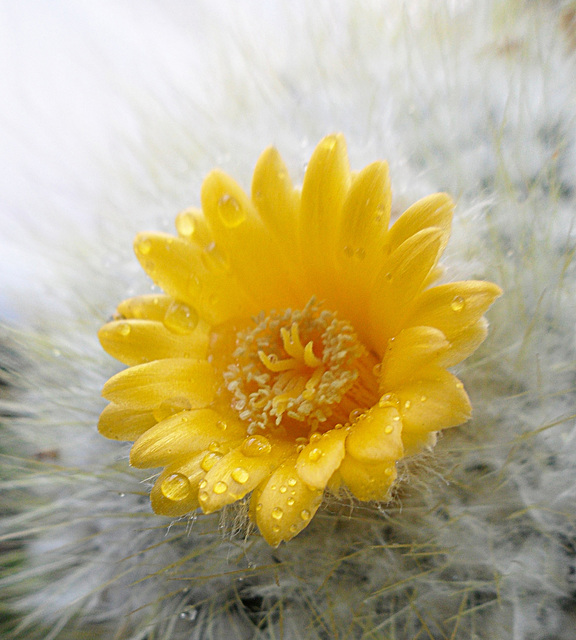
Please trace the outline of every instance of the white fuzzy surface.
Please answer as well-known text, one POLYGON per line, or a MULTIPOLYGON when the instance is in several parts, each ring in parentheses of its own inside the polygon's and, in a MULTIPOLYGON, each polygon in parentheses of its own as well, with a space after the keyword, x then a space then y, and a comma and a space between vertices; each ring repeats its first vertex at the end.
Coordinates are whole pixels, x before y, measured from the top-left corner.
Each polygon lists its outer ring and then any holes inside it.
POLYGON ((2 521, 0 525, 4 600, 19 617, 17 629, 5 625, 6 638, 151 640, 225 638, 308 639, 573 640, 576 626, 576 430, 575 426, 576 208, 576 5, 572 2, 409 0, 318 2, 107 0, 29 0, 0 7, 0 315, 0 372, 9 386, 0 387, 2 521), (121 367, 101 351, 95 334, 121 299, 151 290, 131 251, 132 236, 143 229, 172 230, 175 213, 198 202, 202 177, 217 164, 248 187, 254 163, 265 146, 276 144, 298 182, 317 140, 334 130, 345 133, 354 170, 380 157, 390 160, 395 212, 427 193, 446 189, 458 200, 454 232, 444 260, 447 279, 484 278, 500 283, 506 294, 490 311, 491 335, 479 352, 459 369, 474 404, 474 420, 442 437, 432 457, 410 465, 394 505, 329 504, 297 538, 273 551, 256 534, 234 533, 238 511, 173 523, 150 512, 146 474, 128 468, 128 445, 106 441, 96 433, 102 383, 121 367))

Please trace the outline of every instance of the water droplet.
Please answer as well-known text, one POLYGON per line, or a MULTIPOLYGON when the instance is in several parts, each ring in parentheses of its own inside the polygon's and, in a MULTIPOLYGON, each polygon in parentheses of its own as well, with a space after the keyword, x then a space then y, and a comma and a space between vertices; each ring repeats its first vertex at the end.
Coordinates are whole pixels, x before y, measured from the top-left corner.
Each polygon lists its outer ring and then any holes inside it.
POLYGON ((320 433, 316 432, 312 434, 309 439, 309 442, 312 443, 319 441, 321 438, 322 437, 320 433))
POLYGON ((384 407, 392 406, 399 407, 399 398, 394 394, 390 393, 388 394, 384 394, 379 400, 379 406, 383 408, 384 407))
POLYGON ((295 524, 291 524, 289 528, 292 533, 293 531, 293 533, 297 531, 297 526, 295 524))
POLYGON ((249 473, 242 467, 238 467, 232 471, 231 475, 232 479, 240 484, 244 484, 248 481, 249 477, 249 473))
POLYGON ((273 532, 278 533, 280 531, 280 527, 278 525, 274 525, 272 528, 273 532))
POLYGON ((205 491, 200 491, 198 497, 198 498, 200 502, 204 502, 208 500, 209 496, 207 492, 205 491))
POLYGON ((219 461, 221 456, 216 453, 208 453, 203 459, 200 466, 206 473, 219 461))
POLYGON ((283 494, 287 492, 287 487, 284 485, 282 485, 279 490, 281 494, 283 494))
POLYGON ((191 608, 179 614, 179 617, 186 620, 193 621, 196 619, 198 611, 194 608, 191 608))
POLYGON ((274 507, 271 513, 272 517, 276 520, 281 520, 284 514, 283 510, 279 507, 274 507))
POLYGON ((408 401, 405 401, 404 406, 405 409, 410 409, 411 405, 411 401, 410 400, 406 400, 408 401))
POLYGON ((344 254, 345 252, 346 256, 351 257, 354 255, 354 251, 353 248, 347 245, 344 248, 344 254))
POLYGON ((242 453, 248 457, 256 457, 269 454, 272 448, 270 443, 266 437, 257 435, 251 435, 246 438, 243 443, 241 449, 242 453))
POLYGON ((138 242, 137 247, 138 252, 143 255, 148 255, 150 252, 152 248, 152 243, 149 239, 145 239, 138 242))
POLYGON ((224 493, 228 490, 228 486, 225 482, 221 481, 218 481, 214 486, 213 490, 216 494, 220 495, 224 493))
POLYGON ((220 444, 215 441, 211 441, 208 446, 208 450, 213 453, 220 453, 220 444))
POLYGON ((380 364, 376 364, 373 368, 373 372, 374 376, 379 377, 380 377, 382 373, 383 367, 382 363, 378 363, 380 364))
POLYGON ((178 232, 181 236, 186 237, 191 237, 194 233, 197 227, 197 223, 194 214, 185 211, 178 214, 175 221, 175 225, 178 232))
POLYGON ((384 472, 386 476, 387 475, 388 476, 392 475, 393 471, 392 467, 387 467, 384 472))
POLYGON ((302 519, 302 520, 307 521, 310 519, 311 515, 309 511, 305 509, 301 511, 300 515, 302 519))
POLYGON ((218 210, 222 223, 229 228, 234 228, 240 225, 245 219, 245 213, 243 209, 236 199, 228 194, 224 194, 218 201, 218 210))
POLYGON ((384 433, 389 435, 390 434, 392 433, 394 429, 393 428, 391 425, 387 425, 384 431, 384 433))
POLYGON ((188 478, 182 474, 178 473, 174 473, 166 477, 162 482, 160 488, 162 494, 168 499, 174 501, 180 501, 187 498, 189 496, 191 488, 188 478))
POLYGON ((360 247, 356 249, 354 253, 354 257, 358 260, 364 260, 364 259, 366 255, 365 249, 361 247, 360 247))
POLYGON ((464 386, 462 382, 457 382, 455 386, 456 386, 456 388, 460 390, 464 388, 464 386))
POLYGON ((387 272, 384 277, 386 281, 391 282, 393 278, 393 276, 391 272, 387 272))
POLYGON ((207 480, 203 479, 199 484, 199 489, 203 489, 208 485, 207 480))
POLYGON ((197 327, 199 319, 197 311, 192 307, 186 304, 175 301, 171 303, 166 312, 163 321, 164 325, 171 331, 178 334, 189 334, 197 327))
POLYGON ((293 506, 295 502, 295 499, 292 497, 287 500, 287 504, 290 506, 293 506))
POLYGON ((310 461, 315 462, 319 460, 322 456, 322 450, 318 448, 314 448, 308 452, 308 457, 310 461))
POLYGON ((287 482, 287 483, 290 487, 294 487, 297 483, 297 481, 295 478, 291 477, 290 477, 287 482))
POLYGON ((363 415, 364 411, 360 409, 356 409, 352 410, 349 415, 349 420, 350 422, 354 422, 360 418, 363 415))
POLYGON ((420 397, 420 401, 423 402, 425 402, 427 400, 427 396, 423 395, 420 397))
POLYGON ((262 503, 258 503, 256 506, 256 511, 261 511, 262 507, 262 503))
POLYGON ((118 331, 120 335, 125 337, 129 335, 131 332, 131 328, 129 324, 127 323, 121 323, 118 327, 118 331))
POLYGON ((461 296, 455 296, 450 305, 451 309, 456 312, 460 311, 464 308, 465 304, 465 299, 461 296))
POLYGON ((224 431, 226 430, 228 426, 226 422, 222 420, 218 420, 216 424, 217 424, 217 427, 224 431))

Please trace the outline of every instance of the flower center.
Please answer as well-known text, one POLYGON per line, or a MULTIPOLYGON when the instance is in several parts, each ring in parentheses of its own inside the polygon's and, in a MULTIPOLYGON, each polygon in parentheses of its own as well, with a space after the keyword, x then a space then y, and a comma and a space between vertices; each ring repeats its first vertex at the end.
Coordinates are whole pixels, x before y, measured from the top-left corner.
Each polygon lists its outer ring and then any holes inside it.
POLYGON ((256 325, 237 332, 233 362, 227 365, 223 375, 231 398, 231 406, 248 425, 248 433, 254 433, 263 430, 284 430, 295 436, 307 436, 317 431, 324 432, 339 423, 345 423, 354 419, 349 413, 370 407, 378 396, 378 385, 373 370, 378 360, 362 345, 350 324, 337 318, 334 312, 321 309, 313 298, 303 310, 287 310, 281 313, 262 314, 254 320, 256 325))

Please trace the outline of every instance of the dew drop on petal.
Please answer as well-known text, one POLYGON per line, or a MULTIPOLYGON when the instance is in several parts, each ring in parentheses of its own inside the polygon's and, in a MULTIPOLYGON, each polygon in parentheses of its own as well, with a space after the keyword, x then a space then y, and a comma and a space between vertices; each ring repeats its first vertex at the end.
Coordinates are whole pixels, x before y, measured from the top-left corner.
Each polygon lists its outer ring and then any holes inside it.
POLYGON ((455 296, 450 305, 451 309, 456 312, 458 312, 462 311, 465 305, 465 301, 463 297, 461 296, 455 296))
POLYGON ((307 521, 310 519, 311 515, 309 511, 305 509, 300 512, 300 515, 302 519, 302 520, 307 521))
POLYGON ((319 460, 322 456, 322 450, 318 448, 314 448, 308 452, 308 457, 310 461, 315 462, 319 460))
POLYGON ((296 532, 297 530, 297 526, 295 524, 291 524, 289 528, 292 533, 296 532))
POLYGON ((427 396, 423 395, 420 397, 420 401, 423 402, 425 402, 427 400, 427 396))
POLYGON ((262 503, 258 503, 256 506, 256 511, 261 511, 262 509, 262 503))
POLYGON ((118 330, 120 334, 120 335, 125 337, 129 335, 131 332, 131 328, 129 324, 127 323, 123 323, 119 325, 118 330))
POLYGON ((287 504, 290 506, 293 506, 295 502, 294 498, 292 497, 287 500, 287 504))
POLYGON ((207 485, 207 480, 204 479, 200 482, 199 487, 200 489, 204 489, 207 485))
POLYGON ((387 425, 384 431, 385 434, 391 434, 393 431, 393 427, 391 425, 387 425))
POLYGON ((231 475, 232 479, 240 484, 244 484, 248 481, 249 477, 249 473, 243 467, 238 467, 232 471, 231 475))
POLYGON ((382 373, 383 367, 381 363, 377 364, 373 367, 373 373, 376 377, 380 377, 382 373))
POLYGON ((187 237, 191 237, 194 233, 197 225, 194 215, 188 212, 181 212, 176 218, 176 228, 178 232, 181 236, 187 237))
POLYGON ((385 475, 389 476, 392 475, 393 470, 392 467, 387 467, 384 472, 385 474, 385 475))
POLYGON ((283 510, 279 507, 274 507, 276 508, 273 508, 271 513, 272 517, 276 520, 281 520, 284 514, 283 510))
POLYGON ((310 442, 311 443, 319 441, 321 438, 322 437, 320 433, 319 433, 316 432, 311 435, 309 440, 310 442))
POLYGON ((297 481, 295 478, 291 477, 290 477, 287 482, 287 483, 290 487, 294 487, 297 483, 297 481))
POLYGON ((150 240, 145 239, 137 243, 137 249, 140 254, 145 255, 149 254, 152 248, 152 244, 150 240))
POLYGON ((209 496, 207 492, 205 491, 200 491, 198 497, 198 498, 200 502, 204 502, 208 500, 209 496))
POLYGON ((280 527, 278 525, 274 525, 272 528, 272 529, 274 533, 278 533, 280 531, 280 527))
POLYGON ((199 319, 197 311, 192 307, 183 303, 175 301, 171 303, 166 312, 163 321, 164 325, 171 331, 178 334, 189 334, 197 327, 199 319))
POLYGON ((216 494, 220 495, 224 493, 228 490, 228 486, 225 482, 221 481, 218 481, 214 486, 213 490, 216 494))
POLYGON ((190 483, 187 477, 179 473, 175 473, 166 477, 162 482, 160 488, 163 495, 168 499, 174 501, 180 501, 187 498, 189 496, 191 488, 190 483))
POLYGON ((350 422, 354 422, 364 414, 363 410, 357 408, 357 409, 352 410, 349 415, 349 420, 350 422))
POLYGON ((272 448, 270 442, 266 437, 257 435, 250 435, 244 441, 241 450, 244 455, 248 457, 256 457, 266 455, 270 453, 272 448))
POLYGON ((245 213, 243 209, 236 199, 228 194, 224 194, 218 201, 218 212, 221 220, 224 225, 229 228, 234 228, 240 225, 245 219, 245 213))
POLYGON ((287 492, 287 487, 284 485, 282 485, 279 490, 281 494, 283 494, 287 492))
POLYGON ((200 466, 207 473, 216 463, 220 458, 219 454, 213 453, 208 453, 203 459, 200 466))
POLYGON ((404 406, 405 409, 410 409, 411 405, 411 401, 410 400, 406 400, 408 401, 405 401, 404 406))
POLYGON ((463 390, 464 386, 462 382, 457 382, 455 386, 456 386, 456 388, 461 390, 462 388, 463 390))

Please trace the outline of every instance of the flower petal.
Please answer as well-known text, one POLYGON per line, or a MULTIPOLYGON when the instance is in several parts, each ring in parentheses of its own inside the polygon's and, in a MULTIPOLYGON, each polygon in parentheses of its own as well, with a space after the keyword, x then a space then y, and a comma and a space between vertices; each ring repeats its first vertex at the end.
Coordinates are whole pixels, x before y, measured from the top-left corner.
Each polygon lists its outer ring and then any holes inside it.
POLYGON ((198 496, 198 487, 205 475, 205 471, 201 468, 201 462, 204 456, 204 452, 190 456, 182 458, 164 469, 158 478, 150 494, 151 505, 155 513, 173 517, 178 517, 190 513, 199 507, 198 496))
POLYGON ((294 246, 295 240, 296 218, 300 203, 299 192, 294 189, 287 169, 279 153, 273 146, 263 152, 257 162, 253 176, 251 192, 252 200, 255 205, 262 220, 269 229, 288 246, 294 246))
POLYGON ((393 251, 409 238, 426 228, 433 227, 441 229, 442 233, 442 239, 439 252, 442 253, 449 239, 453 214, 454 204, 450 196, 445 193, 436 193, 423 198, 408 208, 398 219, 389 231, 389 250, 393 251))
POLYGON ((441 367, 430 367, 421 372, 421 378, 410 382, 394 390, 400 401, 400 409, 404 432, 426 433, 459 425, 467 421, 471 415, 471 405, 461 382, 453 375, 441 367))
POLYGON ((127 441, 133 441, 146 431, 155 425, 157 421, 152 411, 137 411, 110 403, 103 411, 100 416, 98 424, 98 430, 100 434, 107 438, 116 440, 127 441))
POLYGON ((207 355, 208 341, 208 335, 206 331, 198 327, 187 335, 177 334, 169 330, 162 322, 147 320, 121 320, 108 323, 102 327, 98 333, 99 340, 106 352, 123 363, 129 365, 134 365, 161 359, 178 357, 195 358, 203 358, 207 355))
POLYGON ((389 256, 377 277, 370 297, 369 312, 372 342, 378 353, 383 353, 387 338, 396 334, 402 327, 407 313, 417 295, 421 290, 428 275, 439 259, 443 241, 442 230, 435 228, 427 228, 417 233, 404 242, 389 256))
POLYGON ((135 240, 134 246, 136 255, 145 271, 159 287, 175 298, 193 306, 201 317, 211 324, 218 324, 244 313, 250 314, 251 308, 241 286, 226 264, 225 258, 213 259, 214 247, 209 251, 183 239, 162 233, 139 233, 135 240))
POLYGON ((139 437, 132 447, 130 454, 130 462, 132 466, 143 468, 157 467, 168 464, 177 456, 186 455, 209 449, 212 444, 219 446, 230 442, 232 447, 244 435, 243 425, 234 421, 223 419, 219 413, 210 409, 201 409, 193 411, 184 411, 163 420, 139 437))
POLYGON ((483 316, 476 323, 465 328, 458 333, 451 336, 450 347, 447 352, 443 353, 440 358, 439 364, 444 367, 450 367, 455 365, 462 361, 474 352, 486 338, 488 331, 488 323, 483 316))
POLYGON ((120 372, 108 380, 103 388, 102 395, 111 402, 137 409, 154 409, 163 403, 174 401, 190 408, 202 408, 208 406, 213 400, 216 389, 216 378, 211 364, 205 360, 199 360, 184 358, 160 360, 135 366, 120 372))
POLYGON ((274 472, 268 480, 255 490, 251 498, 250 507, 250 516, 256 523, 262 535, 268 544, 274 547, 278 546, 282 541, 288 541, 302 531, 310 522, 322 502, 323 491, 309 486, 301 480, 295 467, 297 456, 293 455, 282 463, 274 472))
POLYGON ((199 494, 201 508, 206 513, 210 513, 240 499, 255 488, 279 466, 294 450, 294 443, 270 439, 272 445, 268 451, 263 451, 256 455, 246 455, 242 446, 232 450, 217 462, 207 473, 199 494))
POLYGON ((291 262, 279 252, 278 244, 261 220, 254 205, 238 184, 230 177, 219 170, 213 170, 206 178, 202 186, 201 198, 203 210, 209 223, 217 245, 224 251, 236 276, 244 289, 258 304, 252 306, 249 316, 266 309, 287 307, 294 298, 293 290, 286 267, 291 262))
POLYGON ((320 489, 324 489, 329 479, 339 466, 345 454, 345 441, 349 431, 345 429, 332 429, 317 439, 313 439, 299 454, 296 466, 299 477, 310 486, 320 489))
POLYGON ((338 471, 344 483, 356 498, 363 501, 378 500, 387 500, 389 497, 389 492, 397 476, 396 465, 392 462, 388 462, 372 464, 368 464, 357 460, 351 456, 347 455, 343 460, 338 471))
POLYGON ((148 294, 127 299, 123 301, 118 305, 117 310, 119 315, 127 319, 144 319, 162 321, 168 308, 173 301, 171 296, 156 294, 148 294))
POLYGON ((407 322, 409 326, 431 326, 440 329, 449 341, 466 327, 475 324, 494 301, 498 297, 502 294, 501 288, 491 282, 481 281, 462 281, 437 286, 423 292, 419 298, 407 322))
POLYGON ((392 403, 381 407, 377 406, 373 407, 353 424, 346 442, 346 452, 359 461, 371 464, 386 462, 392 464, 403 456, 402 431, 402 425, 397 408, 392 403))
POLYGON ((438 362, 441 356, 450 348, 450 344, 441 331, 432 327, 419 326, 402 330, 398 335, 391 338, 388 343, 381 366, 382 372, 379 382, 382 390, 393 390, 398 386, 418 373, 421 368, 438 362))
POLYGON ((308 164, 302 188, 301 205, 298 234, 300 250, 303 262, 306 266, 309 280, 317 285, 319 280, 326 287, 332 286, 336 243, 336 236, 343 206, 351 181, 349 165, 345 140, 342 134, 326 136, 316 147, 308 164))

